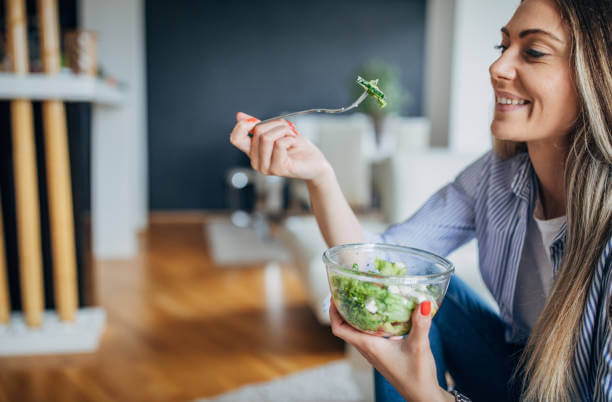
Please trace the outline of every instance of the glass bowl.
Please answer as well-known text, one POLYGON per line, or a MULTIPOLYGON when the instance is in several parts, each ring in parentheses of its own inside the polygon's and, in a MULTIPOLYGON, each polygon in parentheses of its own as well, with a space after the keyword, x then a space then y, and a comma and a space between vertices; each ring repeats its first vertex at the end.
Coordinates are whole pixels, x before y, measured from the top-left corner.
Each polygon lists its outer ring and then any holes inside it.
POLYGON ((366 333, 384 336, 403 336, 410 332, 412 312, 420 303, 427 300, 431 301, 432 315, 436 313, 446 292, 451 275, 454 271, 454 265, 444 258, 423 250, 397 245, 377 243, 358 243, 332 247, 324 252, 323 259, 334 304, 345 321, 355 328, 366 333), (376 267, 382 268, 383 273, 379 272, 376 267), (384 262, 401 263, 392 265, 384 262), (397 270, 406 272, 399 275, 397 270))

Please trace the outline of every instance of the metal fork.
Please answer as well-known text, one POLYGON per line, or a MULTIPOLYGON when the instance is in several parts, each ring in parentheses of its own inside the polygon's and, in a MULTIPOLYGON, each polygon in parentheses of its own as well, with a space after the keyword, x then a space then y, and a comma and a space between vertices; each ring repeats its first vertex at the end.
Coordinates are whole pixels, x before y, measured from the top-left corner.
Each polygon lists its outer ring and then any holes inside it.
POLYGON ((314 113, 342 113, 348 111, 357 107, 368 95, 368 91, 366 89, 350 106, 336 109, 324 109, 320 108, 314 109, 310 109, 281 115, 263 120, 257 123, 255 126, 268 122, 289 117, 303 114, 314 113))

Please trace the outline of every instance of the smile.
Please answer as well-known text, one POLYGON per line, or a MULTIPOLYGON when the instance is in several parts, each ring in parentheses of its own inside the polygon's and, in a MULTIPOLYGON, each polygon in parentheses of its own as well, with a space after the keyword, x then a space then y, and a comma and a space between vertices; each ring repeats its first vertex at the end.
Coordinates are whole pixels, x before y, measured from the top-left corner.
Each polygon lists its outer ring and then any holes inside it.
POLYGON ((527 103, 528 103, 528 101, 521 99, 512 99, 504 97, 496 97, 496 100, 497 104, 506 105, 523 105, 527 103))
POLYGON ((495 91, 495 110, 502 112, 509 112, 524 109, 530 101, 521 98, 514 94, 508 92, 500 91, 495 91))

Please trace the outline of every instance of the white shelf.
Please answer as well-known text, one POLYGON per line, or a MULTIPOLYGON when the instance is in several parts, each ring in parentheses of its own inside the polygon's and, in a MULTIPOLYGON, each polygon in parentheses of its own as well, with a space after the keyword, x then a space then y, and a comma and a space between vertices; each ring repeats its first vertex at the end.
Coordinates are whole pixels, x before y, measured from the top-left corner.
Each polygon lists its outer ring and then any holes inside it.
POLYGON ((116 105, 123 102, 123 94, 119 89, 111 86, 99 79, 91 77, 64 73, 53 76, 42 74, 17 75, 10 73, 0 73, 0 99, 6 100, 15 99, 27 99, 36 100, 59 99, 67 101, 90 102, 108 105, 116 105))
POLYGON ((0 325, 0 356, 73 353, 93 352, 97 350, 101 336, 105 328, 106 318, 105 311, 99 307, 90 307, 77 310, 75 321, 70 323, 61 322, 55 311, 45 311, 42 318, 41 328, 32 329, 27 326, 21 313, 13 313, 8 325, 0 325))

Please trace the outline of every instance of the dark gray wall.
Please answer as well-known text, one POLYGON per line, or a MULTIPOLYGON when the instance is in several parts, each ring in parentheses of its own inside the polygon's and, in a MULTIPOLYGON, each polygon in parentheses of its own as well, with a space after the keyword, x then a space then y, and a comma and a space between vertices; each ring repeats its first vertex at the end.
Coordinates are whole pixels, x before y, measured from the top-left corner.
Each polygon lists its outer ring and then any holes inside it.
POLYGON ((420 115, 423 81, 425 0, 387 0, 247 1, 147 0, 146 7, 150 196, 150 209, 226 209, 224 174, 231 166, 246 165, 246 157, 229 145, 228 136, 235 122, 235 113, 240 110, 262 118, 283 112, 323 106, 335 107, 352 102, 350 90, 358 65, 372 58, 381 58, 397 65, 402 71, 402 81, 413 96, 413 102, 401 112, 406 115, 420 115))

